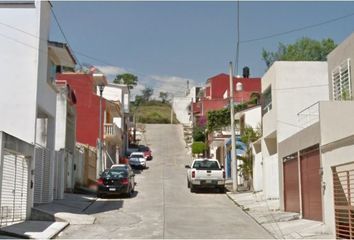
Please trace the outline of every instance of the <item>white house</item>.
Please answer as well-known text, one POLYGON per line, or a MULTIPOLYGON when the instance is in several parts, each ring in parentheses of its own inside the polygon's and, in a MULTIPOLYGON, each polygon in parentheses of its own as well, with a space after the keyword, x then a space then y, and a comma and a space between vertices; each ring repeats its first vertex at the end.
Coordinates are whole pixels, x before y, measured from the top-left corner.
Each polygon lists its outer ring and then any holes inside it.
POLYGON ((117 126, 120 130, 122 134, 122 138, 118 147, 117 154, 118 152, 117 158, 124 155, 128 146, 128 141, 129 119, 129 115, 130 101, 129 103, 130 96, 128 86, 120 84, 109 83, 104 89, 102 94, 104 98, 112 102, 113 103, 117 103, 121 106, 119 110, 119 116, 113 117, 113 124, 117 126))
POLYGON ((354 33, 327 56, 328 62, 328 77, 329 89, 328 94, 330 101, 320 101, 303 108, 298 114, 298 125, 300 130, 294 135, 290 136, 279 143, 280 176, 282 181, 281 188, 283 193, 280 197, 281 209, 287 211, 298 212, 303 218, 323 221, 327 229, 338 238, 352 238, 354 231, 350 224, 353 218, 352 212, 353 198, 353 188, 351 187, 354 183, 354 115, 353 86, 352 79, 354 75, 352 64, 354 57, 354 33))
POLYGON ((285 62, 281 61, 274 63, 262 78, 262 93, 263 97, 262 114, 262 136, 261 143, 263 178, 263 190, 266 198, 271 199, 279 199, 280 195, 280 185, 281 177, 279 174, 280 165, 278 156, 279 142, 293 135, 299 131, 297 114, 303 109, 316 102, 322 100, 328 100, 328 87, 327 62, 285 62))
POLYGON ((1 171, 4 180, 9 173, 12 179, 20 175, 22 180, 14 185, 14 181, 2 181, 0 187, 0 207, 7 210, 9 221, 15 218, 19 221, 29 217, 34 200, 40 199, 46 201, 52 200, 51 179, 37 178, 37 169, 47 169, 47 176, 51 176, 50 165, 54 155, 55 133, 56 103, 55 72, 49 56, 48 43, 51 4, 47 1, 34 1, 10 1, 0 2, 0 22, 4 24, 0 26, 0 53, 0 65, 4 71, 2 71, 2 92, 0 98, 0 111, 2 115, 0 122, 0 129, 3 133, 0 155, 2 163, 1 171), (42 154, 41 168, 36 164, 41 150, 42 154), (33 149, 36 144, 40 150, 29 151, 29 147, 33 149), (18 190, 21 198, 16 195, 18 190), (39 191, 33 191, 36 186, 39 191))

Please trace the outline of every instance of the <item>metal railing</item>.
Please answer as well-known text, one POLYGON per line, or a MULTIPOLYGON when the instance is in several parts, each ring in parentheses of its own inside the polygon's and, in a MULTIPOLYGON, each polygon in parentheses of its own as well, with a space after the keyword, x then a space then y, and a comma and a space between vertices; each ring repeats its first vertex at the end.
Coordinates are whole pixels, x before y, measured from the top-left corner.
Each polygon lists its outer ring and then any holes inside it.
POLYGON ((297 114, 298 118, 298 122, 300 127, 303 128, 305 128, 319 121, 319 102, 317 102, 304 109, 297 114))

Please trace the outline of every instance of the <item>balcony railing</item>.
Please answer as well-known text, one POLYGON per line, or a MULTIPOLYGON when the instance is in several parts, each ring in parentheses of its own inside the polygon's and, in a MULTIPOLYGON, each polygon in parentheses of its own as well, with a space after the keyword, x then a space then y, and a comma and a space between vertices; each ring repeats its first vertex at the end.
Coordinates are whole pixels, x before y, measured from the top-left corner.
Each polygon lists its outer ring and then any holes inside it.
POLYGON ((117 125, 113 123, 108 123, 110 124, 104 124, 104 137, 106 141, 117 143, 117 144, 121 142, 122 140, 122 131, 117 125))
POLYGON ((296 115, 298 115, 298 119, 299 127, 304 128, 305 128, 319 121, 319 102, 317 102, 315 103, 301 111, 296 115))

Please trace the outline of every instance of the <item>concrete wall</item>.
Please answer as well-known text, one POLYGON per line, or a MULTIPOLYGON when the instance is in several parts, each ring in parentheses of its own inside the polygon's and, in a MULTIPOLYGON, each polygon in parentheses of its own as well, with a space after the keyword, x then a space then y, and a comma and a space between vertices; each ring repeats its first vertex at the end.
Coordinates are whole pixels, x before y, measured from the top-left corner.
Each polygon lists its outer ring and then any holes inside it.
POLYGON ((320 113, 321 133, 322 137, 321 142, 322 146, 336 141, 354 134, 354 101, 328 101, 326 102, 320 102, 320 113))
POLYGON ((188 96, 186 97, 174 97, 173 100, 172 106, 175 113, 178 121, 183 124, 190 124, 191 122, 191 117, 190 117, 188 108, 192 101, 192 98, 188 96))
POLYGON ((274 89, 276 96, 276 103, 274 107, 277 113, 276 119, 277 123, 277 134, 278 142, 282 141, 299 131, 297 114, 304 109, 316 102, 329 99, 328 92, 328 87, 327 62, 275 62, 276 74, 276 88, 274 89))
POLYGON ((67 110, 67 101, 65 87, 62 87, 57 95, 57 99, 56 118, 56 133, 55 150, 58 151, 65 148, 66 138, 66 128, 67 120, 66 122, 67 110))
POLYGON ((354 83, 353 85, 354 71, 354 33, 353 33, 347 38, 339 45, 327 56, 328 68, 329 90, 329 95, 331 100, 333 99, 332 90, 332 81, 331 83, 332 75, 332 71, 338 66, 343 63, 343 61, 347 60, 348 58, 351 59, 351 84, 352 97, 354 93, 354 83))
MULTIPOLYGON (((0 50, 1 54, 0 61, 0 65, 2 69, 2 90, 0 100, 0 110, 1 114, 0 123, 0 129, 25 141, 30 143, 34 143, 35 133, 36 115, 37 81, 39 78, 38 70, 39 66, 40 51, 48 52, 46 48, 39 39, 11 28, 1 25, 0 31, 6 38, 0 35, 0 50)), ((43 33, 40 29, 40 15, 41 7, 44 3, 40 1, 36 1, 32 7, 22 8, 12 8, 0 7, 0 22, 4 23, 44 39, 45 43, 48 36, 43 33)))
POLYGON ((279 174, 278 167, 279 169, 278 158, 278 154, 274 154, 263 161, 263 186, 264 194, 267 199, 278 199, 279 197, 279 174))

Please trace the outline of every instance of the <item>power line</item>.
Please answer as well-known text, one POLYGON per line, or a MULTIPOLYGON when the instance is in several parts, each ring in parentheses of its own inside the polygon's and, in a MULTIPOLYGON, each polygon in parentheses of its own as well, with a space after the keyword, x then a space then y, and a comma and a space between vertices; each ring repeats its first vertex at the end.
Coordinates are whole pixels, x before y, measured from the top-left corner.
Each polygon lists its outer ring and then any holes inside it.
POLYGON ((236 71, 236 75, 238 73, 239 57, 239 53, 240 37, 240 19, 239 15, 240 17, 239 10, 239 0, 237 2, 237 41, 236 45, 235 62, 235 68, 233 70, 233 74, 234 76, 236 71))
POLYGON ((241 43, 248 43, 263 40, 272 38, 280 36, 289 34, 291 33, 300 31, 317 27, 323 25, 338 21, 349 17, 354 16, 354 13, 350 13, 350 14, 345 15, 335 18, 331 19, 318 23, 301 27, 286 31, 269 35, 261 37, 251 39, 241 40, 240 44, 241 43))
MULTIPOLYGON (((70 50, 72 50, 72 49, 68 40, 64 32, 62 27, 61 26, 57 17, 52 7, 50 9, 53 15, 55 21, 58 27, 66 42, 70 50)), ((79 64, 81 68, 83 67, 80 62, 79 59, 76 59, 78 64, 79 64)))

